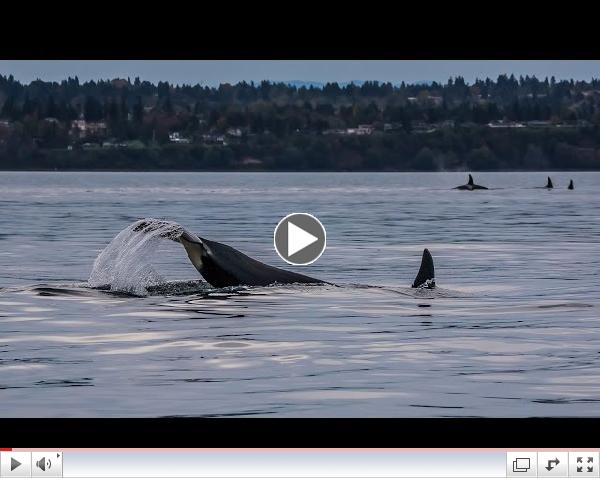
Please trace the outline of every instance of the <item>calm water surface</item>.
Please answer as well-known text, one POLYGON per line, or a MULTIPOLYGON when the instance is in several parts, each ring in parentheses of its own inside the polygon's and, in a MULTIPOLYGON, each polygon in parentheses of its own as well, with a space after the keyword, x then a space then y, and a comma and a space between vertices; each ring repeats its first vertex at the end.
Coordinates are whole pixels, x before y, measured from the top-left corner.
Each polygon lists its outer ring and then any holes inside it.
MULTIPOLYGON (((0 173, 0 416, 221 416, 244 415, 287 416, 579 416, 600 415, 600 173, 551 173, 556 190, 534 189, 545 184, 547 173, 476 173, 475 181, 496 189, 468 193, 449 189, 466 181, 466 173, 389 174, 169 173, 0 173), (117 233, 141 217, 170 219, 209 239, 225 242, 269 264, 290 268, 273 252, 272 232, 279 219, 292 212, 309 212, 320 218, 327 230, 328 248, 319 260, 300 271, 342 285, 223 289, 189 286, 186 294, 169 291, 140 298, 86 287, 96 257, 117 233), (424 246, 434 254, 438 289, 431 291, 410 290, 424 246), (565 190, 571 176, 577 189, 565 190)), ((149 260, 168 284, 200 279, 181 246, 166 240, 149 260)))

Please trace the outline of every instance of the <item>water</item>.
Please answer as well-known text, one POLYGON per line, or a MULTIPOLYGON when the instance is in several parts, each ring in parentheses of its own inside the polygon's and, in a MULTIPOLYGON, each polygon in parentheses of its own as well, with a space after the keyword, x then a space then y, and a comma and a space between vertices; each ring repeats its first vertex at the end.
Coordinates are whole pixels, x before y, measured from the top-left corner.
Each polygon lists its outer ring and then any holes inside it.
POLYGON ((0 416, 427 416, 593 416, 600 411, 600 211, 600 173, 551 173, 556 190, 532 189, 546 183, 546 173, 478 173, 474 180, 497 189, 478 192, 452 191, 450 187, 467 182, 465 173, 388 174, 168 173, 0 173, 0 416), (328 248, 319 260, 299 271, 341 285, 216 289, 204 286, 181 246, 173 241, 137 238, 124 247, 127 266, 107 267, 111 291, 92 289, 87 284, 96 258, 121 231, 140 218, 153 217, 174 221, 207 238, 227 243, 260 260, 290 269, 273 251, 273 230, 279 219, 292 212, 312 212, 326 225, 328 248), (438 289, 415 291, 409 287, 416 274, 423 248, 428 246, 435 260, 438 289), (571 176, 577 189, 565 190, 571 176))

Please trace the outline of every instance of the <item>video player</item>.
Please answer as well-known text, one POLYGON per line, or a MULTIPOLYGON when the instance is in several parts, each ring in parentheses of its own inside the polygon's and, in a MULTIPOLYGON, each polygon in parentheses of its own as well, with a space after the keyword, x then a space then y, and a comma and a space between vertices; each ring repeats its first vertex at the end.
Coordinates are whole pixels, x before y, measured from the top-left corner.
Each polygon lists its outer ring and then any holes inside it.
POLYGON ((276 59, 266 58, 0 60, 0 419, 0 439, 15 447, 0 451, 0 477, 251 477, 600 477, 597 443, 584 440, 599 416, 600 204, 600 60, 376 58, 360 59, 276 59), (92 448, 92 438, 109 448, 92 448))

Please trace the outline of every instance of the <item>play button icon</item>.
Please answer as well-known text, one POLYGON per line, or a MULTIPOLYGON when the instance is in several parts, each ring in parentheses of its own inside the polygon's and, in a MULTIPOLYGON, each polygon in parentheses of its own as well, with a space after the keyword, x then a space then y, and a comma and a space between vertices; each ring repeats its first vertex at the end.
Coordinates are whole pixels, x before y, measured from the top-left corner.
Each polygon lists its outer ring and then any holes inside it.
POLYGON ((5 478, 11 477, 12 478, 29 478, 32 476, 31 469, 31 461, 32 452, 24 452, 2 451, 0 454, 0 477, 5 478))
POLYGON ((297 226, 292 222, 288 220, 287 224, 288 230, 288 246, 287 253, 289 257, 293 255, 317 241, 319 238, 315 236, 301 228, 297 226))
POLYGON ((326 233, 324 228, 320 221, 312 215, 307 213, 295 213, 286 216, 280 221, 275 229, 274 236, 274 246, 279 256, 285 261, 293 265, 308 265, 315 261, 321 256, 325 249, 326 245, 326 233))

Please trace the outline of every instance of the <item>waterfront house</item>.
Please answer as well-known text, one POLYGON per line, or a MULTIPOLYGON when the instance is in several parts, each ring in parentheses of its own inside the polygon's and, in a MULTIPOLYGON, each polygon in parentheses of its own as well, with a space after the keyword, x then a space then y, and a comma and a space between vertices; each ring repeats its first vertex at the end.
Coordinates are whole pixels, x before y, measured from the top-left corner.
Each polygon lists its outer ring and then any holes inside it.
POLYGON ((106 134, 107 128, 106 123, 102 121, 94 122, 89 122, 83 119, 80 119, 72 121, 71 126, 72 132, 79 135, 80 137, 84 137, 92 135, 101 135, 106 134))
POLYGON ((192 139, 184 137, 178 132, 174 132, 169 134, 169 141, 173 143, 182 144, 190 144, 192 139))

